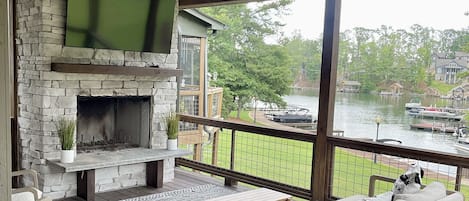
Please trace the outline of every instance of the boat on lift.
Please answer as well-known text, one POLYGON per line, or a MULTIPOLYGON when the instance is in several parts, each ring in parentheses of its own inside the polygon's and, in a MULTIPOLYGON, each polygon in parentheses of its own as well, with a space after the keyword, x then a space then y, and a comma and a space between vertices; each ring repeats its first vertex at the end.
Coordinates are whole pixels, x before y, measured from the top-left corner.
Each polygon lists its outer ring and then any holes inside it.
POLYGON ((416 98, 412 99, 409 101, 411 102, 405 103, 405 109, 408 110, 420 110, 422 107, 420 99, 416 98))
POLYGON ((459 115, 454 108, 446 108, 426 107, 420 107, 420 109, 415 108, 409 109, 408 114, 412 116, 430 119, 447 119, 451 120, 460 121, 463 119, 463 115, 459 115))
POLYGON ((280 123, 313 123, 317 121, 310 112, 309 109, 303 108, 294 108, 296 109, 291 109, 281 110, 274 112, 266 114, 266 116, 269 120, 280 123))

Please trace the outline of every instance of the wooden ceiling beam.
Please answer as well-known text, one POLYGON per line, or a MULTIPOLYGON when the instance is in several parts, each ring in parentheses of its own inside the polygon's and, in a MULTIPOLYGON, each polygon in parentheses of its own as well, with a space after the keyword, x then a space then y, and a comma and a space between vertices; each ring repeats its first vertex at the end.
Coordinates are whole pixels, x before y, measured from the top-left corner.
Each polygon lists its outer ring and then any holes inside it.
POLYGON ((252 2, 266 1, 264 0, 179 0, 179 9, 199 8, 202 7, 218 6, 222 5, 235 4, 252 2))

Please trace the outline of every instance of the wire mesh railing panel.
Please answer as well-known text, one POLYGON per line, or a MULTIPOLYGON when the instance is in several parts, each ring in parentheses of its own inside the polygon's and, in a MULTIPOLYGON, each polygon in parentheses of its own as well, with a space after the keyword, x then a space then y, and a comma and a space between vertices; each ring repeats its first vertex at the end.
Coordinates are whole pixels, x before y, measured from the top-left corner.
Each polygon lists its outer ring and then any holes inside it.
MULTIPOLYGON (((186 95, 180 97, 180 103, 179 108, 180 106, 180 112, 184 114, 197 115, 199 114, 199 97, 195 95, 186 95)), ((180 122, 179 130, 182 131, 187 131, 196 130, 198 129, 198 125, 194 123, 184 122, 180 122)))
MULTIPOLYGON (((424 176, 422 179, 422 184, 427 185, 435 181, 443 183, 447 190, 455 191, 456 187, 457 176, 463 176, 456 166, 446 165, 418 159, 402 157, 397 153, 394 155, 376 154, 371 152, 355 150, 342 147, 335 147, 335 151, 333 169, 332 186, 330 186, 333 196, 338 197, 345 197, 359 194, 364 195, 368 195, 369 191, 370 176, 375 175, 390 178, 392 182, 376 181, 374 189, 374 195, 391 191, 393 187, 393 181, 406 172, 412 163, 417 163, 424 171, 424 176)), ((458 187, 468 198, 469 194, 469 183, 462 178, 462 184, 458 187)))
POLYGON ((219 131, 215 134, 213 136, 211 140, 203 145, 202 156, 202 162, 224 168, 229 169, 230 167, 231 145, 231 130, 222 130, 224 131, 219 131))
POLYGON ((261 135, 243 132, 236 132, 234 170, 252 175, 295 186, 306 188, 310 188, 312 164, 312 143, 303 142, 299 141, 261 135))
MULTIPOLYGON (((203 144, 201 162, 223 168, 232 170, 257 177, 307 189, 309 189, 311 182, 312 160, 313 143, 267 136, 239 131, 235 131, 234 156, 234 160, 231 162, 232 138, 232 130, 224 129, 218 132, 209 142, 203 144)), ((193 149, 193 146, 186 146, 182 148, 193 149)))

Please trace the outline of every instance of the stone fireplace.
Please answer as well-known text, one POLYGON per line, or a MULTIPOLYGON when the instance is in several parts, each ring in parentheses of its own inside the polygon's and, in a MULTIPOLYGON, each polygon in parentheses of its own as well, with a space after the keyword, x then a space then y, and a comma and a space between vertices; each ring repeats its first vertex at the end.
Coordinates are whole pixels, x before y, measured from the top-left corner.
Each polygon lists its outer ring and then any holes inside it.
MULTIPOLYGON (((77 73, 55 71, 52 66, 57 63, 76 64, 89 64, 105 66, 123 66, 136 69, 155 66, 161 69, 177 69, 177 26, 173 26, 172 48, 169 54, 163 54, 114 50, 68 47, 64 46, 66 0, 17 0, 17 21, 16 40, 18 67, 18 123, 20 136, 21 168, 38 170, 40 189, 47 196, 53 199, 76 196, 76 173, 67 173, 48 162, 60 158, 60 146, 55 125, 59 119, 65 118, 77 121, 76 141, 78 150, 83 152, 120 149, 138 146, 153 149, 166 148, 166 131, 161 117, 176 109, 177 89, 176 77, 163 74, 159 75, 88 73, 90 72, 77 73)), ((145 185, 145 164, 136 164, 96 169, 96 192, 106 191, 145 185)), ((174 158, 164 160, 164 182, 174 179, 174 158)))
POLYGON ((76 143, 78 152, 90 152, 94 150, 116 150, 135 147, 149 147, 150 133, 150 96, 144 96, 105 97, 96 97, 78 96, 77 119, 77 128, 76 143))

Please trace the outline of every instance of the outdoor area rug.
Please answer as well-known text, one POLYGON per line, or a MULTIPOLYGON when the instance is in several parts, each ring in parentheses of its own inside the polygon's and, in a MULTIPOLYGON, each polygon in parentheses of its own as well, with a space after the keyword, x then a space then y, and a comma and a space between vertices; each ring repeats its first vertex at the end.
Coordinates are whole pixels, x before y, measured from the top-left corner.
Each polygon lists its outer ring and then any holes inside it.
POLYGON ((120 201, 203 201, 209 199, 218 197, 234 193, 237 191, 232 190, 222 187, 211 184, 207 184, 183 189, 160 193, 154 194, 133 198, 122 200, 120 201))

